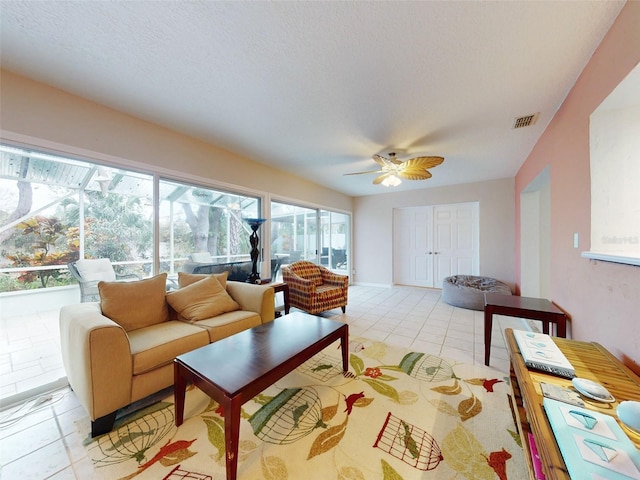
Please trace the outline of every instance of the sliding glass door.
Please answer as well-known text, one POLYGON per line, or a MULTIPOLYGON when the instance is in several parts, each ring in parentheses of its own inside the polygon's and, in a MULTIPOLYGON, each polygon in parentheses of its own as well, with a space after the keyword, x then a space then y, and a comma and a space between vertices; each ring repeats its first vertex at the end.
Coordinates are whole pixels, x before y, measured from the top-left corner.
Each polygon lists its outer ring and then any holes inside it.
POLYGON ((348 262, 348 254, 350 247, 350 215, 342 213, 271 201, 271 257, 282 259, 283 265, 302 259, 324 266, 332 270, 345 274, 349 271, 348 262))
POLYGON ((271 202, 271 257, 282 259, 282 264, 288 264, 301 259, 316 262, 318 247, 318 231, 317 210, 283 203, 271 202))
POLYGON ((320 238, 321 249, 320 250, 320 264, 337 272, 345 274, 349 271, 348 266, 348 253, 350 242, 350 216, 343 213, 320 210, 321 233, 320 238))

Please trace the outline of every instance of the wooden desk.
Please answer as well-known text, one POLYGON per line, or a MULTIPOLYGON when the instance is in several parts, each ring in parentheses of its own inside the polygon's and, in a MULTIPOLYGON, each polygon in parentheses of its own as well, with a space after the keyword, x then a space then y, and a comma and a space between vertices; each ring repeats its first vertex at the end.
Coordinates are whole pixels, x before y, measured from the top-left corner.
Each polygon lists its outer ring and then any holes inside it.
POLYGON ((567 319, 566 314, 550 301, 546 299, 516 296, 491 293, 485 293, 484 322, 485 365, 489 366, 492 331, 492 318, 494 314, 538 320, 542 321, 543 327, 543 333, 549 334, 549 323, 556 323, 556 336, 566 338, 566 323, 567 319))
MULTIPOLYGON (((534 480, 533 465, 531 460, 527 433, 532 433, 535 438, 545 475, 547 480, 570 480, 569 475, 543 407, 543 398, 539 382, 552 383, 561 386, 571 388, 571 381, 566 379, 527 369, 516 342, 512 329, 506 329, 506 337, 511 363, 510 374, 513 393, 512 402, 531 480, 534 480)), ((609 404, 589 400, 583 397, 587 409, 615 417, 617 405, 623 400, 637 400, 640 396, 640 379, 603 347, 596 343, 582 342, 554 337, 554 341, 575 369, 578 377, 591 379, 605 386, 617 400, 609 404)), ((633 435, 628 429, 622 428, 636 446, 640 449, 640 435, 633 435)))

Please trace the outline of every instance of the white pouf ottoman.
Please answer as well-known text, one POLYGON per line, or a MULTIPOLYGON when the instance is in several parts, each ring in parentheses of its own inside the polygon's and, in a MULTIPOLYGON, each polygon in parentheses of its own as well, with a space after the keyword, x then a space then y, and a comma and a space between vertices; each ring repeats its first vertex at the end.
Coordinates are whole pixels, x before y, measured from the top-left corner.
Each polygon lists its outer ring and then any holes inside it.
POLYGON ((455 275, 444 279, 442 291, 442 300, 451 305, 463 308, 484 311, 484 293, 495 293, 508 295, 512 294, 510 287, 506 284, 493 278, 467 275, 455 275))

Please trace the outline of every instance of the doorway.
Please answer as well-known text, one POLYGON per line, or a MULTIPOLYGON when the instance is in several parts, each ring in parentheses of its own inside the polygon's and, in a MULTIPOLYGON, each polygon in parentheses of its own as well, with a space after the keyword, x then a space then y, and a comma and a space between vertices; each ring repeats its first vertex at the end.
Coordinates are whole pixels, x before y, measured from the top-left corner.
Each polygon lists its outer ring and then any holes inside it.
POLYGON ((520 215, 521 223, 520 230, 521 288, 521 296, 544 298, 550 298, 550 268, 551 264, 550 255, 551 202, 550 193, 550 167, 546 167, 521 193, 520 200, 520 215))
POLYGON ((394 283, 406 285, 436 288, 442 288, 443 279, 451 275, 462 274, 477 275, 479 270, 479 206, 477 202, 455 204, 412 207, 394 209, 393 237, 394 249, 394 283))

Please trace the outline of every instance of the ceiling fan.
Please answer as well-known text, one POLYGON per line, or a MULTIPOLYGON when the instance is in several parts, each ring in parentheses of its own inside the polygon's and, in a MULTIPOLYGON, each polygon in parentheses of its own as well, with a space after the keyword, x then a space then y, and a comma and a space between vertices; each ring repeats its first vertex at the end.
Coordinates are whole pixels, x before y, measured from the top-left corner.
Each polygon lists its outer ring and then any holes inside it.
POLYGON ((445 159, 439 156, 425 156, 415 157, 405 161, 397 160, 395 152, 390 152, 387 158, 377 154, 371 158, 381 167, 377 170, 373 170, 361 172, 349 173, 344 175, 355 175, 376 173, 381 174, 373 180, 373 185, 381 184, 385 186, 396 186, 401 183, 401 179, 412 180, 423 180, 433 177, 427 169, 440 165, 445 159))

